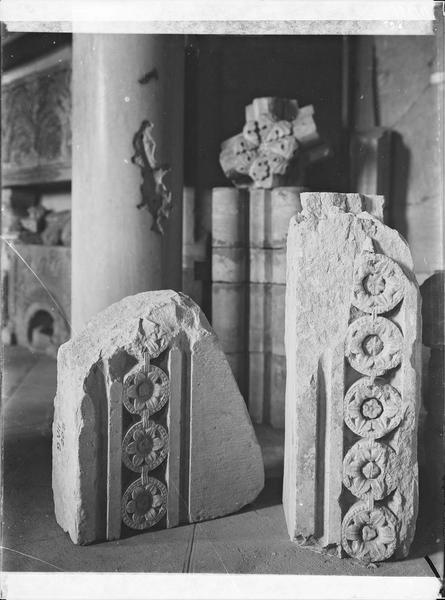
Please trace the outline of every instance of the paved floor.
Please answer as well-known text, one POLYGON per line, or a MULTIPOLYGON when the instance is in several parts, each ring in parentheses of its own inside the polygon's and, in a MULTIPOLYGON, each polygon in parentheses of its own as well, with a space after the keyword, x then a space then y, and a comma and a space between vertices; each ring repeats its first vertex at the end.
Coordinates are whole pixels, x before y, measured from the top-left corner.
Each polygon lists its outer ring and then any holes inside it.
POLYGON ((403 561, 389 561, 374 568, 367 568, 349 559, 345 560, 297 547, 288 540, 281 503, 283 436, 280 432, 261 426, 257 431, 264 453, 267 481, 265 489, 254 503, 236 514, 204 523, 135 535, 114 542, 100 543, 85 547, 75 547, 54 520, 51 484, 51 428, 52 406, 56 383, 55 361, 49 357, 34 355, 18 347, 6 348, 3 388, 4 444, 4 504, 2 566, 5 571, 83 571, 228 573, 340 575, 419 576, 434 577, 434 569, 442 570, 440 527, 440 498, 430 499, 427 486, 421 493, 420 510, 416 536, 409 558, 403 561))

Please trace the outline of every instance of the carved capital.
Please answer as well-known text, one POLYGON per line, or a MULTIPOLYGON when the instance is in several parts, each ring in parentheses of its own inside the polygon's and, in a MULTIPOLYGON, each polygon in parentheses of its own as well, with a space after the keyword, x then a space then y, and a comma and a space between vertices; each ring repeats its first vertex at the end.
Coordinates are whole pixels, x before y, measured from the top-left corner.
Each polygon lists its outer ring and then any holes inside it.
POLYGON ((253 187, 267 189, 286 184, 301 184, 303 165, 322 157, 305 152, 315 145, 324 146, 320 140, 313 117, 313 106, 308 106, 298 109, 297 100, 273 98, 256 98, 246 109, 246 122, 241 133, 223 142, 221 146, 220 163, 225 174, 238 187, 253 187))

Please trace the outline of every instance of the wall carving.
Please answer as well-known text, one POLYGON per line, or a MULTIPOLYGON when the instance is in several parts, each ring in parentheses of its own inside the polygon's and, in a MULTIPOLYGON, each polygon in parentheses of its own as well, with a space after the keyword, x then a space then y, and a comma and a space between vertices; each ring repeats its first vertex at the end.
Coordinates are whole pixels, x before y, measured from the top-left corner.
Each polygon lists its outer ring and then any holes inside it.
POLYGON ((8 72, 8 79, 2 85, 2 186, 32 183, 46 183, 52 181, 70 180, 71 176, 71 61, 70 52, 65 52, 60 60, 54 63, 54 59, 50 56, 36 72, 15 78, 8 72))
POLYGON ((164 178, 171 169, 169 165, 158 164, 155 154, 156 152, 156 142, 152 135, 154 124, 147 120, 144 120, 133 138, 133 147, 135 152, 132 158, 132 162, 141 169, 142 183, 140 187, 142 199, 137 208, 145 208, 149 211, 153 218, 152 230, 156 231, 163 235, 165 224, 169 217, 172 207, 172 196, 171 191, 167 188, 164 178))

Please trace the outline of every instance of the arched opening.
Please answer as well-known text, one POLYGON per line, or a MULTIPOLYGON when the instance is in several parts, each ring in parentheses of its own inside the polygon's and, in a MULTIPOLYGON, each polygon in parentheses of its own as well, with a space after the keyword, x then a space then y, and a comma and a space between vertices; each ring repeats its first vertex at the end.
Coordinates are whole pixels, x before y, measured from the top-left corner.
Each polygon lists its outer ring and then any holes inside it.
POLYGON ((40 351, 44 351, 53 345, 54 324, 54 320, 51 314, 47 310, 40 309, 33 314, 29 320, 27 331, 28 342, 33 349, 40 351))

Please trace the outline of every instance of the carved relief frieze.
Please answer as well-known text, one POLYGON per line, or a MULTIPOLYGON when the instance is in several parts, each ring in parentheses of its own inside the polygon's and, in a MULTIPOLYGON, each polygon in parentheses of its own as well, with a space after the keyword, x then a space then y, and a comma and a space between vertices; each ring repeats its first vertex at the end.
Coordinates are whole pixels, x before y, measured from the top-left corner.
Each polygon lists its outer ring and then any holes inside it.
POLYGON ((132 483, 126 490, 122 498, 122 520, 132 529, 147 529, 159 522, 166 513, 167 489, 166 485, 154 477, 149 477, 148 473, 158 468, 167 459, 169 446, 167 429, 157 421, 158 415, 170 399, 170 390, 169 379, 164 371, 158 366, 150 364, 150 360, 158 356, 166 347, 167 336, 158 327, 152 328, 147 321, 147 345, 144 355, 144 367, 138 365, 129 372, 124 379, 123 392, 123 405, 130 414, 139 416, 140 420, 128 428, 122 440, 122 461, 125 467, 133 472, 141 473, 141 478, 132 483))
POLYGON ((397 452, 388 444, 377 440, 398 429, 404 416, 401 393, 387 379, 390 370, 400 367, 403 357, 403 332, 390 317, 376 316, 394 310, 404 299, 407 280, 399 265, 384 255, 375 253, 372 241, 368 238, 365 243, 366 250, 359 256, 355 264, 352 300, 351 304, 369 315, 357 318, 349 325, 345 343, 345 356, 354 370, 369 376, 359 379, 347 391, 344 400, 344 420, 349 429, 362 438, 349 449, 343 459, 343 484, 353 495, 361 500, 353 505, 344 517, 342 527, 342 545, 346 553, 363 561, 380 561, 389 558, 396 551, 399 520, 387 504, 387 498, 397 489, 403 475, 397 452))
POLYGON ((67 49, 49 56, 37 69, 25 74, 9 72, 5 75, 2 87, 2 185, 12 185, 67 180, 71 179, 71 51, 67 49))

